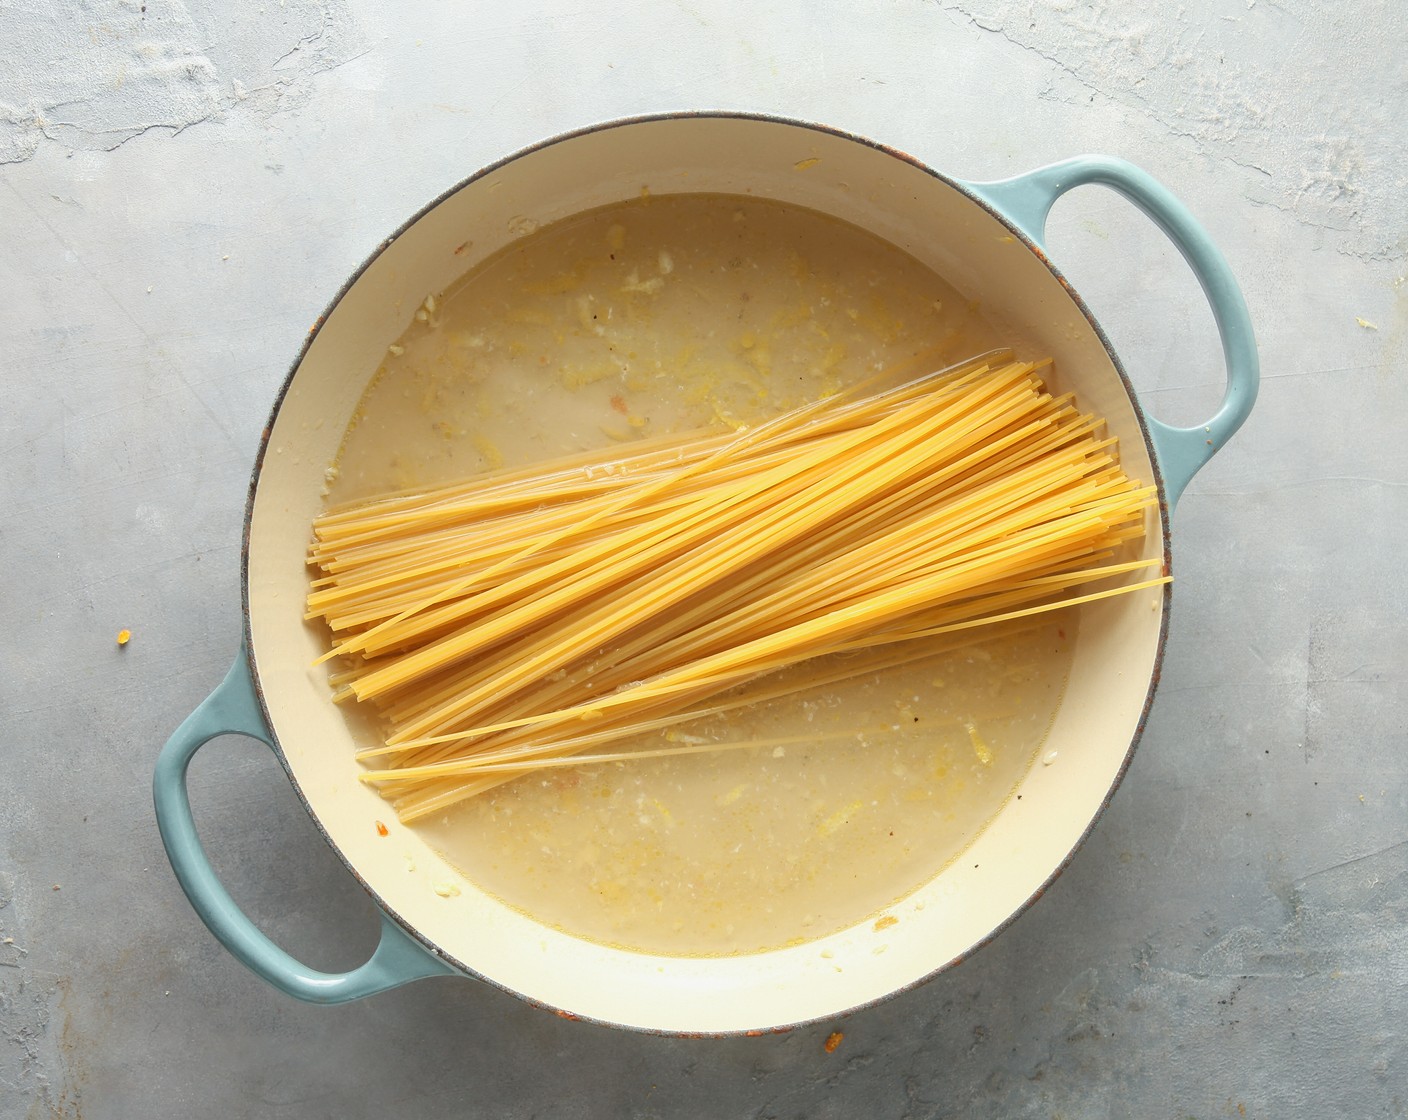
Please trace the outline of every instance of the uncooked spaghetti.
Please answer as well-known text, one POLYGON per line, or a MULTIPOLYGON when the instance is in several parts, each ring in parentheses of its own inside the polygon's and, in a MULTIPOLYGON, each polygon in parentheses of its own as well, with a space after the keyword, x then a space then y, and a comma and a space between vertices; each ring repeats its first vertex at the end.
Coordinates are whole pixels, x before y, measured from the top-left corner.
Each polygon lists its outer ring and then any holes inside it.
MULTIPOLYGON (((824 673, 870 672, 930 653, 944 637, 1162 583, 1155 560, 1126 559, 1157 493, 1124 475, 1102 422, 1046 388, 1041 368, 1001 352, 891 387, 860 386, 737 433, 702 433, 614 449, 331 511, 315 521, 309 617, 324 619, 346 669, 333 677, 337 700, 372 704, 386 725, 385 744, 363 751, 364 780, 375 784, 407 821, 435 811, 541 768, 698 750, 695 746, 619 749, 624 741, 744 702, 776 672, 807 660, 824 673)), ((709 750, 766 745, 745 741, 709 744, 709 750)))

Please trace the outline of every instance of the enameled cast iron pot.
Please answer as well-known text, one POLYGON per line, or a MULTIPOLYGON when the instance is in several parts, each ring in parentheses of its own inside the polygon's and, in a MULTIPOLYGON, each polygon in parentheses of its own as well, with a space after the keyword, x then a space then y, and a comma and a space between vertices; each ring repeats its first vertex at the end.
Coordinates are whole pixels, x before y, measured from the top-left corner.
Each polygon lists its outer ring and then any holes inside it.
POLYGON ((313 1002, 340 1003, 439 973, 477 977, 563 1013, 621 1026, 679 1033, 729 1033, 791 1026, 868 1005, 930 977, 996 935, 1052 882, 1092 826, 1128 765, 1152 701, 1167 626, 1168 588, 1087 605, 1067 692, 1044 749, 1060 761, 1031 768, 1014 797, 962 859, 889 911, 900 920, 877 931, 873 919, 819 941, 767 953, 714 960, 655 957, 589 943, 536 923, 461 880, 461 894, 445 899, 432 886, 454 874, 413 830, 392 822, 386 839, 371 824, 390 815, 376 793, 358 781, 350 734, 314 661, 324 639, 303 621, 306 542, 330 462, 369 378, 416 308, 524 229, 649 191, 746 193, 810 207, 868 229, 920 259, 1047 355, 1084 407, 1107 417, 1130 476, 1156 480, 1162 501, 1149 515, 1146 550, 1168 564, 1168 518, 1189 479, 1244 421, 1255 399, 1259 367, 1244 301, 1221 255, 1182 205, 1147 174, 1120 160, 1084 156, 1001 182, 974 184, 948 178, 891 149, 816 125, 752 116, 701 113, 612 122, 546 142, 480 172, 435 201, 384 243, 340 292, 309 338, 283 387, 259 450, 245 522, 242 583, 245 629, 242 648, 227 678, 177 730, 157 760, 155 809, 172 865, 192 904, 215 935, 251 969, 291 995, 313 1002), (382 910, 381 942, 366 965, 345 974, 317 973, 281 951, 247 919, 220 884, 199 844, 186 791, 187 764, 208 739, 233 731, 270 745, 320 830, 382 910), (1094 183, 1115 189, 1152 217, 1187 259, 1213 308, 1226 359, 1228 389, 1216 417, 1196 428, 1173 428, 1143 414, 1123 369, 1088 311, 1044 254, 1044 224, 1053 201, 1075 186, 1094 183))

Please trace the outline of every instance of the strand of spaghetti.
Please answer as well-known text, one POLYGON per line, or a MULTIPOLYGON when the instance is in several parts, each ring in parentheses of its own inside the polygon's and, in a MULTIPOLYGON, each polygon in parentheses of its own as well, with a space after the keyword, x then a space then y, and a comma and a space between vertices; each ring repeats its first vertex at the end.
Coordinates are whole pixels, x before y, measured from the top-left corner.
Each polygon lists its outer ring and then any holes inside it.
MULTIPOLYGON (((1036 607, 995 617, 1015 619, 1160 585, 1169 582, 1169 577, 1162 577, 1126 587, 1115 588, 1070 598, 1056 603, 1044 603, 1036 607)), ((972 626, 990 626, 994 619, 981 619, 928 631, 913 632, 900 636, 905 640, 925 637, 932 633, 953 631, 972 626)), ((894 640, 889 636, 874 636, 838 648, 837 652, 863 648, 884 641, 894 640)), ((736 674, 731 674, 727 677, 699 683, 702 688, 725 687, 736 682, 736 674)), ((765 670, 771 666, 760 666, 765 670)))
MULTIPOLYGON (((420 628, 428 630, 443 626, 448 622, 464 618, 471 609, 458 602, 429 615, 421 615, 422 620, 414 631, 398 630, 397 633, 419 632, 420 628)), ((335 629, 370 621, 371 616, 344 614, 328 618, 335 629)), ((632 510, 627 514, 617 515, 624 519, 628 519, 633 523, 639 523, 654 517, 659 505, 643 510, 632 510)), ((309 614, 325 613, 328 608, 332 595, 322 594, 315 601, 320 610, 309 614)), ((360 644, 364 652, 375 652, 379 644, 369 640, 360 644)), ((387 576, 376 582, 376 585, 388 585, 396 576, 387 576)), ((544 559, 553 557, 553 553, 546 551, 541 555, 544 559)), ((384 593, 378 601, 384 601, 390 598, 384 593)), ((393 601, 398 605, 403 601, 399 598, 393 601)), ((505 574, 511 574, 514 569, 510 568, 505 574)), ((522 565, 526 566, 532 561, 524 561, 522 565)), ((672 498, 667 500, 673 503, 676 499, 672 498)), ((315 600, 310 595, 310 603, 315 600)), ((361 594, 359 585, 357 594, 361 594)))
MULTIPOLYGON (((372 533, 373 543, 312 547, 312 561, 329 571, 377 569, 379 564, 389 566, 408 555, 419 555, 440 541, 457 540, 471 526, 480 534, 524 547, 523 533, 536 525, 539 531, 565 524, 580 530, 583 516, 601 503, 617 501, 614 494, 604 494, 559 505, 538 504, 531 510, 505 514, 487 514, 473 510, 454 509, 454 517, 436 518, 433 525, 408 525, 397 530, 398 536, 390 537, 383 531, 372 533)), ((739 472, 752 470, 769 460, 762 454, 730 464, 722 463, 710 470, 707 479, 670 472, 673 492, 662 495, 662 500, 673 505, 687 499, 691 482, 700 487, 717 487, 739 472)), ((628 480, 630 486, 640 488, 644 483, 666 477, 666 471, 628 480)), ((641 510, 654 509, 636 495, 632 499, 631 516, 641 516, 641 510)), ((774 460, 789 453, 786 447, 769 452, 774 460)))
MULTIPOLYGON (((333 591, 310 595, 308 617, 325 617, 335 631, 354 627, 391 614, 398 614, 408 605, 416 607, 414 617, 425 619, 429 612, 425 605, 430 594, 445 587, 445 580, 483 561, 487 568, 472 578, 461 575, 454 581, 461 594, 469 594, 479 585, 492 585, 495 575, 507 578, 531 569, 535 561, 556 561, 573 554, 571 541, 543 546, 537 557, 517 558, 506 547, 490 548, 472 528, 462 529, 441 549, 427 548, 423 556, 431 562, 409 567, 384 562, 347 581, 333 591), (358 611, 358 604, 374 604, 358 611)), ((647 510, 622 513, 615 518, 615 528, 648 522, 662 506, 647 510)), ((376 643, 366 642, 360 648, 374 651, 376 643)), ((521 540, 512 547, 515 555, 521 546, 521 540)), ((431 629, 433 618, 424 624, 431 629)))
MULTIPOLYGON (((325 563, 331 568, 335 568, 335 566, 341 566, 342 562, 337 559, 325 559, 325 563)), ((394 556, 394 551, 390 554, 394 556)))
MULTIPOLYGON (((974 363, 899 388, 812 404, 704 449, 660 446, 648 455, 617 456, 609 484, 597 485, 602 458, 561 474, 539 468, 459 493, 408 496, 363 518, 350 514, 309 552, 321 571, 308 606, 340 635, 337 650, 363 660, 336 680, 346 696, 366 696, 370 679, 384 686, 370 698, 392 722, 386 748, 397 764, 376 774, 406 820, 521 775, 523 763, 590 759, 589 749, 748 701, 762 679, 827 653, 862 658, 859 672, 996 625, 1020 625, 1044 612, 1160 585, 1166 577, 1089 591, 1093 581, 1129 576, 1155 563, 1115 560, 1112 551, 1141 536, 1153 492, 1124 480, 1097 420, 1047 392, 1031 366, 974 363)), ((786 694, 786 675, 760 691, 786 694)))
POLYGON ((514 780, 515 775, 489 775, 460 781, 444 780, 438 784, 440 788, 438 792, 417 797, 405 796, 392 798, 391 803, 400 821, 408 824, 445 810, 473 797, 480 795, 514 780))
MULTIPOLYGON (((913 638, 950 633, 974 627, 1017 619, 1131 593, 1171 582, 1171 577, 1165 576, 1067 598, 993 616, 934 627, 909 635, 913 638)), ((631 700, 619 693, 569 708, 466 730, 465 735, 482 735, 506 730, 591 719, 605 709, 631 700)), ((764 662, 748 666, 745 672, 734 669, 716 672, 711 678, 649 682, 652 693, 658 696, 704 687, 720 690, 736 686, 769 666, 764 662)), ((826 651, 836 653, 863 649, 872 644, 896 639, 873 635, 838 643, 826 651)))
MULTIPOLYGON (((902 634, 895 634, 890 636, 892 640, 899 640, 905 636, 902 634)), ((542 699, 539 696, 538 699, 542 699)), ((538 708, 541 710, 541 707, 538 708)))
MULTIPOLYGON (((336 628, 344 626, 356 625, 365 622, 368 617, 374 617, 383 612, 378 611, 374 612, 367 612, 367 617, 361 615, 341 615, 328 619, 336 628)), ((383 598, 395 604, 399 604, 404 601, 402 597, 391 598, 389 592, 383 592, 383 598)), ((908 492, 904 492, 889 500, 893 504, 898 501, 906 500, 909 496, 908 492)), ((313 612, 309 612, 311 617, 313 612)))
MULTIPOLYGON (((731 449, 735 449, 749 441, 759 441, 761 436, 766 434, 770 427, 775 427, 772 423, 753 430, 753 434, 745 435, 742 440, 736 440, 720 453, 725 455, 731 449)), ((697 471, 698 463, 694 463, 687 471, 673 477, 677 479, 688 476, 695 471, 697 471)), ((790 416, 796 417, 798 414, 813 410, 819 406, 807 406, 808 409, 800 410, 790 416)), ((524 555, 529 554, 532 550, 531 546, 527 549, 524 549, 524 555)), ((921 379, 919 382, 915 382, 915 386, 921 386, 925 379, 921 379)), ((969 376, 976 376, 978 371, 969 376)), ((594 518, 586 518, 590 522, 594 518)), ((659 485, 666 485, 666 483, 659 483, 659 485)), ((784 421, 789 417, 783 417, 784 421)))
MULTIPOLYGON (((409 511, 414 515, 429 506, 452 502, 464 498, 479 499, 527 481, 538 485, 556 478, 572 481, 581 477, 581 472, 604 467, 627 468, 640 463, 678 465, 689 453, 736 440, 735 434, 700 433, 634 441, 633 452, 624 455, 617 449, 582 452, 533 467, 515 468, 476 476, 457 486, 441 488, 433 493, 417 488, 396 494, 334 506, 316 519, 315 525, 330 530, 347 521, 365 521, 379 513, 409 511)), ((805 405, 751 430, 760 434, 771 428, 784 428, 798 418, 825 409, 832 413, 828 422, 833 423, 846 419, 845 402, 905 374, 905 370, 929 370, 911 380, 872 395, 875 402, 892 402, 926 391, 937 391, 982 367, 1013 361, 1010 349, 995 350, 941 370, 932 364, 941 351, 936 348, 918 353, 907 360, 820 401, 805 405)), ((862 398, 860 406, 874 407, 862 398)))
MULTIPOLYGON (((1050 588, 1038 588, 1024 593, 1012 593, 987 601, 969 605, 968 610, 984 610, 993 611, 1028 601, 1050 588)), ((923 615, 926 625, 939 621, 952 621, 963 618, 964 614, 951 611, 943 616, 923 615)), ((877 640, 889 641, 904 640, 908 635, 901 633, 887 633, 877 640)), ((1067 583, 1078 580, 1079 576, 1066 578, 1067 583)), ((462 727, 455 737, 460 737, 462 727)))
MULTIPOLYGON (((350 621, 366 621, 362 619, 364 618, 352 618, 354 619, 350 621)), ((335 620, 333 621, 337 621, 339 620, 335 620)))
MULTIPOLYGON (((811 582, 798 585, 795 594, 786 597, 790 600, 790 606, 799 607, 814 606, 815 589, 811 582)), ((777 610, 763 616, 763 604, 753 604, 753 617, 760 618, 771 626, 798 617, 796 613, 782 614, 777 610)), ((736 631, 729 631, 725 624, 728 620, 721 620, 713 629, 722 631, 721 636, 716 644, 727 644, 736 631)), ((710 631, 705 631, 703 627, 698 627, 690 633, 698 645, 703 645, 710 631)), ((1101 573, 1097 568, 1097 572, 1082 572, 1076 576, 1067 576, 1063 579, 1078 579, 1083 580, 1100 578, 1101 573)), ((667 660, 672 652, 672 648, 661 646, 652 650, 657 656, 667 660)), ((779 595, 773 597, 776 603, 783 604, 783 596, 779 595)), ((1022 583, 1018 583, 1017 587, 1023 587, 1022 583)))
MULTIPOLYGON (((473 571, 476 565, 488 566, 506 557, 508 563, 498 565, 502 577, 530 568, 533 563, 559 559, 575 547, 571 537, 587 535, 580 527, 581 515, 569 512, 541 516, 538 520, 549 524, 457 527, 453 533, 444 533, 422 543, 422 538, 407 537, 404 552, 350 569, 335 588, 310 595, 311 614, 325 613, 364 600, 383 604, 391 593, 411 594, 419 587, 435 587, 433 579, 445 580, 447 573, 473 571), (544 530, 557 530, 564 525, 573 532, 561 535, 555 544, 541 541, 544 530), (514 560, 526 541, 539 547, 536 556, 514 560), (407 554, 416 557, 414 566, 407 566, 407 554)), ((661 512, 694 499, 690 493, 667 496, 649 507, 626 509, 610 518, 598 531, 612 531, 649 521, 661 512)), ((494 570, 478 572, 479 583, 491 582, 494 570)), ((335 629, 347 625, 342 615, 328 618, 335 629)))
MULTIPOLYGON (((683 473, 686 476, 700 468, 701 464, 706 465, 726 452, 729 447, 736 447, 739 443, 766 433, 772 425, 764 425, 761 429, 756 429, 753 436, 745 436, 743 441, 735 440, 722 451, 686 467, 683 473)), ((353 649, 360 648, 365 644, 366 638, 360 637, 356 640, 342 643, 334 649, 332 654, 349 652, 353 649)), ((432 597, 431 602, 439 601, 447 596, 459 593, 468 581, 463 581, 432 597)), ((383 628, 404 620, 415 611, 406 611, 378 627, 374 627, 369 633, 375 633, 383 628)), ((669 480, 664 480, 647 487, 647 492, 665 487, 669 484, 669 480)), ((531 556, 537 546, 529 544, 518 556, 531 556)), ((614 511, 618 505, 623 505, 630 500, 629 494, 626 499, 608 506, 607 511, 614 511)), ((586 524, 590 524, 601 517, 599 512, 596 516, 586 518, 586 524)), ((672 477, 678 478, 678 474, 672 477)), ((495 570, 491 568, 491 573, 495 570)))
POLYGON ((460 781, 443 778, 419 783, 404 783, 412 786, 412 791, 393 800, 393 804, 400 817, 408 822, 444 809, 464 799, 478 795, 513 778, 512 774, 460 781))
MULTIPOLYGON (((721 556, 726 560, 732 559, 715 544, 710 546, 709 562, 697 562, 677 573, 669 573, 663 576, 652 574, 645 585, 630 588, 631 611, 648 611, 660 606, 658 602, 649 598, 650 594, 660 595, 662 587, 676 598, 691 588, 687 573, 701 569, 710 571, 725 570, 718 563, 721 556)), ((589 618, 574 620, 574 633, 567 643, 582 648, 594 646, 609 635, 602 632, 603 627, 620 628, 619 609, 608 607, 589 618), (584 626, 584 632, 576 633, 577 626, 584 626)), ((494 678, 493 687, 500 691, 519 680, 528 680, 561 664, 560 645, 541 653, 536 657, 518 661, 509 672, 494 678)), ((808 532, 811 523, 794 509, 784 505, 769 516, 772 524, 789 524, 795 532, 808 532)), ((755 531, 753 538, 745 542, 725 540, 722 547, 755 552, 768 544, 768 538, 755 531)), ((454 701, 457 710, 466 711, 481 697, 473 692, 454 701)), ((855 469, 862 471, 872 469, 875 465, 862 459, 855 469)), ((826 515, 826 508, 821 506, 820 515, 826 515)))
MULTIPOLYGON (((468 792, 469 794, 469 790, 463 790, 461 791, 466 793, 466 796, 468 792)), ((438 803, 437 801, 436 803, 438 803)))
MULTIPOLYGON (((706 707, 674 712, 669 715, 631 725, 623 730, 599 731, 570 741, 588 746, 617 739, 623 735, 649 732, 682 723, 714 717, 729 712, 828 687, 854 678, 940 657, 985 639, 991 635, 964 634, 957 640, 916 649, 902 649, 867 658, 855 658, 839 665, 830 672, 812 671, 801 681, 782 684, 766 690, 750 689, 731 700, 715 702, 706 707)), ((451 743, 467 743, 469 738, 461 733, 362 749, 355 754, 360 761, 451 743)), ((533 750, 552 751, 556 746, 534 748, 514 747, 505 751, 475 751, 474 757, 500 761, 521 753, 531 758, 533 750)), ((1023 634, 1036 626, 1029 620, 1020 620, 1024 625, 1003 627, 996 623, 992 629, 1008 636, 1023 634)))
MULTIPOLYGON (((528 548, 521 550, 491 566, 487 571, 458 581, 427 599, 398 613, 390 619, 352 638, 339 642, 323 659, 356 651, 366 647, 372 638, 437 603, 463 592, 475 582, 482 582, 498 574, 513 561, 530 557, 534 547, 541 547, 544 541, 553 541, 570 530, 565 529, 556 534, 549 534, 528 548)), ((525 593, 548 576, 574 576, 590 558, 578 551, 531 573, 494 585, 488 593, 497 596, 525 593)), ((667 537, 683 522, 687 524, 695 508, 691 504, 674 514, 647 524, 638 532, 645 537, 667 537)), ((402 668, 408 672, 427 661, 426 657, 402 668)), ((359 699, 375 693, 370 685, 366 694, 359 692, 359 699)), ((477 604, 468 608, 471 613, 485 608, 477 604)), ((440 654, 429 654, 429 660, 434 661, 440 654)), ((492 641, 490 637, 480 634, 482 641, 492 641)))
MULTIPOLYGON (((869 572, 851 593, 863 593, 870 587, 895 580, 906 573, 905 557, 898 554, 892 541, 881 541, 874 557, 862 552, 849 554, 833 564, 814 569, 807 578, 762 600, 748 603, 746 610, 748 619, 766 619, 769 625, 778 620, 777 610, 786 607, 816 609, 817 605, 829 601, 823 597, 830 581, 837 576, 854 578, 858 572, 869 572), (885 553, 892 566, 882 569, 867 566, 872 559, 879 560, 885 553)), ((922 559, 927 566, 934 567, 944 554, 934 552, 945 529, 943 522, 949 511, 941 511, 934 519, 936 534, 916 536, 908 555, 922 559)), ((720 618, 707 630, 694 625, 688 632, 690 640, 698 640, 711 630, 726 626, 733 615, 720 618)), ((673 646, 657 646, 654 652, 668 663, 673 646)), ((994 535, 1003 536, 1010 525, 998 522, 994 535)))
MULTIPOLYGON (((356 620, 348 620, 351 621, 363 621, 359 619, 361 618, 356 618, 356 620)), ((336 620, 334 621, 338 621, 340 620, 336 620)))
MULTIPOLYGON (((729 587, 706 602, 697 604, 689 613, 675 616, 673 629, 692 631, 701 617, 707 617, 718 608, 720 597, 746 598, 746 593, 753 588, 746 584, 740 587, 729 587)), ((776 578, 775 570, 763 567, 753 578, 752 583, 770 582, 776 578)), ((902 504, 912 496, 909 490, 899 492, 886 501, 895 504, 902 504)), ((652 631, 637 640, 637 644, 647 644, 657 642, 660 636, 658 631, 652 631)), ((886 511, 880 505, 864 511, 866 520, 872 520, 886 511)), ((828 542, 824 540, 810 548, 809 553, 819 553, 827 550, 828 542)), ((809 564, 812 558, 811 554, 803 553, 797 557, 800 566, 809 564)), ((852 529, 852 525, 837 525, 834 532, 852 529)))
MULTIPOLYGON (((558 533, 549 533, 525 545, 521 543, 508 560, 491 566, 486 573, 481 573, 479 578, 483 579, 496 574, 498 569, 511 560, 526 559, 541 549, 544 545, 555 541, 568 532, 580 529, 583 522, 580 516, 568 522, 565 530, 559 529, 558 533)), ((413 608, 399 613, 387 622, 367 632, 373 634, 406 618, 420 610, 424 610, 427 603, 422 603, 413 608)), ((426 602, 432 603, 446 596, 459 593, 470 581, 462 580, 439 592, 426 602)), ((346 653, 361 647, 355 642, 345 642, 334 649, 333 654, 346 653)), ((607 512, 614 512, 623 504, 619 499, 609 503, 605 508, 607 512)), ((585 519, 589 525, 601 516, 600 512, 585 519)), ((718 450, 712 450, 704 458, 704 463, 717 454, 718 450)), ((673 472, 666 477, 677 477, 678 472, 673 472)))
MULTIPOLYGON (((535 624, 575 598, 593 595, 621 582, 624 570, 653 571, 694 544, 718 536, 720 524, 730 516, 759 515, 775 525, 779 523, 778 491, 793 499, 806 480, 826 470, 836 457, 827 450, 799 455, 797 464, 780 467, 742 485, 735 498, 679 517, 661 519, 657 527, 643 533, 644 540, 624 555, 609 542, 589 548, 577 562, 566 566, 548 565, 544 576, 562 577, 550 591, 541 594, 540 581, 526 585, 510 580, 491 593, 495 602, 526 592, 536 592, 532 600, 505 614, 485 618, 479 625, 417 651, 385 670, 368 674, 353 686, 360 700, 376 695, 398 681, 447 657, 466 657, 506 633, 535 624), (588 562, 600 558, 606 563, 594 568, 588 562)), ((945 414, 927 401, 880 421, 876 435, 866 432, 844 436, 836 453, 852 452, 855 456, 843 470, 846 477, 875 468, 890 450, 878 441, 888 430, 909 431, 911 440, 924 430, 924 412, 945 414)), ((511 672, 517 678, 556 668, 550 659, 538 659, 515 667, 511 672)), ((578 647, 598 641, 609 627, 600 621, 590 632, 574 639, 578 647)), ((786 514, 795 510, 795 499, 782 507, 786 514)))
MULTIPOLYGON (((733 451, 749 442, 761 442, 763 436, 768 434, 771 428, 784 426, 798 417, 822 407, 826 402, 819 402, 785 415, 777 420, 754 430, 741 439, 734 437, 724 451, 733 451)), ((972 367, 979 365, 979 359, 953 370, 919 379, 906 388, 906 392, 916 392, 929 382, 946 378, 951 380, 957 375, 972 376, 972 367)), ((837 419, 845 419, 845 414, 853 409, 835 409, 836 417, 831 423, 835 423, 837 419)), ((874 407, 873 402, 862 402, 855 408, 874 407)))
POLYGON ((366 771, 358 775, 360 780, 369 784, 473 773, 519 773, 571 765, 594 765, 606 763, 709 753, 731 750, 765 748, 824 742, 839 739, 856 739, 867 734, 880 734, 891 730, 891 727, 877 727, 818 733, 811 735, 773 737, 753 740, 723 741, 668 748, 647 748, 598 754, 582 754, 526 759, 518 763, 489 762, 476 759, 379 771, 366 771))
MULTIPOLYGON (((452 531, 444 531, 440 534, 406 535, 391 543, 383 543, 381 551, 389 558, 378 565, 373 558, 361 555, 364 549, 354 549, 330 554, 322 561, 329 571, 351 566, 355 561, 357 571, 376 571, 392 567, 408 553, 423 556, 442 541, 461 542, 466 527, 460 524, 452 531)), ((480 540, 521 540, 524 533, 534 522, 546 522, 553 527, 559 522, 575 524, 581 520, 581 502, 571 510, 552 509, 517 515, 511 518, 484 520, 472 524, 480 540)), ((755 464, 771 465, 767 459, 761 457, 732 464, 722 464, 711 473, 721 480, 728 480, 731 473, 755 470, 755 464)), ((638 503, 629 516, 640 516, 656 508, 638 503)), ((472 562, 474 553, 464 554, 464 546, 460 544, 462 562, 472 562)), ((664 499, 675 504, 682 499, 678 493, 664 499)), ((787 448, 771 453, 774 457, 788 454, 787 448)), ((352 576, 347 576, 343 582, 351 582, 352 576)))
POLYGON ((604 468, 619 466, 620 470, 670 468, 691 455, 702 454, 735 438, 733 433, 701 431, 638 439, 624 453, 619 447, 599 448, 564 456, 547 462, 475 475, 455 484, 428 489, 420 487, 339 504, 319 515, 313 525, 334 533, 345 527, 393 514, 408 513, 413 517, 438 506, 495 499, 496 495, 524 490, 541 490, 591 481, 604 487, 615 484, 614 472, 604 468))

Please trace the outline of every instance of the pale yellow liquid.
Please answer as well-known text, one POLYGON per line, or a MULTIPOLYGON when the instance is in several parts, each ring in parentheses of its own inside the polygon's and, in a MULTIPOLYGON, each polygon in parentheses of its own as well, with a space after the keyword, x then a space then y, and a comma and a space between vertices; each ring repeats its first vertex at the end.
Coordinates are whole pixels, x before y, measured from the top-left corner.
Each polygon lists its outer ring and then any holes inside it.
MULTIPOLYGON (((796 693, 628 743, 648 748, 761 740, 759 748, 567 768, 511 782, 416 827, 465 877, 538 920, 582 937, 665 955, 719 955, 774 948, 852 925, 920 886, 958 856, 1004 804, 1034 758, 1061 698, 1075 638, 1075 615, 1062 611, 1030 629, 956 645, 949 638, 912 664, 807 689, 808 673, 832 673, 837 662, 791 670, 796 693)), ((663 197, 606 208, 527 235, 468 275, 453 291, 431 298, 383 364, 349 430, 329 496, 342 501, 672 432, 745 425, 925 354, 923 372, 1014 341, 998 335, 953 287, 890 244, 823 215, 756 199, 697 195, 663 197)))

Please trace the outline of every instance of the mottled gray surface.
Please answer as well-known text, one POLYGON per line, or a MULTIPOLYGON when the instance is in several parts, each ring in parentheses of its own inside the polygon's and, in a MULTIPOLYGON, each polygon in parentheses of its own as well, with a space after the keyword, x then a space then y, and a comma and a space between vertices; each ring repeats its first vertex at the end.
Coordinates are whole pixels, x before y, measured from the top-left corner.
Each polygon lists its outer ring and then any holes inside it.
MULTIPOLYGON (((195 1, 0 3, 0 463, 0 721, 0 1117, 113 1117, 1371 1117, 1408 1115, 1408 609, 1402 565, 1408 553, 1408 187, 1404 170, 1408 9, 1390 0, 1189 0, 1184 4, 937 2, 659 4, 407 5, 398 17, 370 0, 195 1), (614 115, 698 107, 745 108, 816 119, 874 136, 962 177, 995 178, 1089 149, 1123 155, 1153 170, 1203 219, 1240 277, 1258 327, 1266 381, 1252 422, 1194 482, 1177 512, 1175 617, 1158 702, 1127 780, 1069 871, 1004 936, 962 966, 879 1008, 779 1037, 695 1041, 644 1036, 564 1021, 468 982, 437 979, 337 1010, 297 1005, 246 973, 206 933, 178 890, 158 843, 147 792, 157 747, 220 678, 238 642, 238 539, 246 482, 269 403, 309 325, 352 267, 410 212, 479 165, 540 137, 614 115)), ((232 891, 265 928, 316 966, 348 967, 375 938, 371 907, 318 838, 271 758, 234 739, 206 750, 193 767, 198 822, 232 891)), ((1088 189, 1057 204, 1051 247, 1108 327, 1152 410, 1173 421, 1200 421, 1221 392, 1217 347, 1195 284, 1149 226, 1110 194, 1088 189)))

